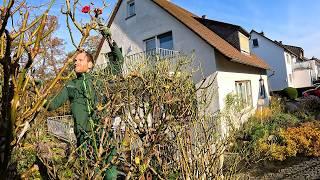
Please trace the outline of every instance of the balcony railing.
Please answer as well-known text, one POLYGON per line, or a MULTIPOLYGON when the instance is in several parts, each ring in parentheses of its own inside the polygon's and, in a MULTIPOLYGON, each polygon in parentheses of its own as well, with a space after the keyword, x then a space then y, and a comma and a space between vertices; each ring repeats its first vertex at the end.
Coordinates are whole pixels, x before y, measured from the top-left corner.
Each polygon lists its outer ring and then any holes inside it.
MULTIPOLYGON (((124 60, 123 69, 123 73, 126 74, 131 71, 135 70, 139 70, 143 65, 144 64, 152 64, 162 59, 173 59, 180 55, 180 52, 178 51, 167 49, 160 48, 156 48, 148 51, 145 51, 126 56, 125 56, 124 60)), ((104 56, 106 59, 105 63, 99 64, 99 68, 103 69, 107 67, 109 63, 108 62, 108 54, 106 53, 105 52, 104 56)))
POLYGON ((127 60, 132 61, 137 60, 142 58, 146 59, 151 58, 157 58, 161 59, 174 57, 179 54, 179 51, 172 50, 160 48, 156 48, 154 49, 142 52, 127 56, 126 57, 127 60))
POLYGON ((179 51, 171 50, 169 49, 157 48, 151 50, 140 52, 135 54, 129 55, 125 57, 124 68, 124 72, 126 73, 130 71, 137 70, 145 64, 152 64, 162 59, 173 59, 179 55, 180 54, 179 51))
POLYGON ((312 69, 312 66, 310 62, 308 61, 304 62, 301 62, 293 64, 293 68, 294 70, 299 69, 312 69))

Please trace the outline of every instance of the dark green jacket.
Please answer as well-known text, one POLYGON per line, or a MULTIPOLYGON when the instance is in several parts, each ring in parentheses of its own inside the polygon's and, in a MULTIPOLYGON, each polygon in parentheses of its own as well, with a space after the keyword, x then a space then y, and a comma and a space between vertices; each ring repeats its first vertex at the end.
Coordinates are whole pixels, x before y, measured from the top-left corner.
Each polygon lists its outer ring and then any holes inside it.
POLYGON ((124 60, 124 58, 120 49, 114 41, 111 47, 111 51, 108 55, 110 66, 109 65, 110 70, 113 75, 117 75, 121 74, 123 66, 124 60))
POLYGON ((75 133, 78 134, 79 130, 90 131, 90 124, 89 120, 92 116, 94 112, 94 109, 96 106, 97 101, 96 94, 93 87, 92 78, 88 73, 78 74, 77 78, 72 80, 68 82, 57 96, 53 98, 51 102, 49 102, 48 106, 48 110, 51 111, 56 109, 64 104, 68 99, 71 104, 71 109, 74 120, 75 126, 75 133))

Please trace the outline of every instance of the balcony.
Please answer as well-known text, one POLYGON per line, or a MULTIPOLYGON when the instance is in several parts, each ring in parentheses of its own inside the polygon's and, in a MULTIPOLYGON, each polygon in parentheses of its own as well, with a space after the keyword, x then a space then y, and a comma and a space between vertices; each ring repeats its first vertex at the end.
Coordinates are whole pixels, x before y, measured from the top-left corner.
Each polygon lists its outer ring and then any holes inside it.
MULTIPOLYGON (((132 71, 137 70, 141 70, 141 66, 142 67, 146 64, 153 64, 160 60, 165 59, 171 59, 174 61, 175 58, 180 55, 180 52, 178 51, 167 49, 160 48, 156 48, 148 51, 145 51, 126 56, 124 57, 123 72, 125 74, 132 71)), ((104 53, 104 62, 98 65, 97 64, 97 69, 105 69, 109 64, 109 62, 108 53, 104 53)))
POLYGON ((147 64, 153 64, 160 60, 165 59, 170 59, 174 60, 176 57, 180 55, 180 52, 178 51, 167 49, 159 48, 155 48, 157 49, 154 49, 147 51, 140 52, 135 54, 129 55, 125 57, 124 68, 123 67, 124 73, 127 73, 134 70, 140 70, 140 68, 147 64))
POLYGON ((159 59, 172 58, 178 55, 179 55, 179 51, 172 50, 160 48, 156 48, 148 51, 141 52, 131 55, 125 57, 126 61, 134 62, 138 60, 145 59, 151 59, 149 60, 159 59))
POLYGON ((293 70, 296 70, 301 69, 299 70, 306 69, 312 69, 312 66, 310 62, 308 61, 304 62, 294 63, 293 66, 293 70))

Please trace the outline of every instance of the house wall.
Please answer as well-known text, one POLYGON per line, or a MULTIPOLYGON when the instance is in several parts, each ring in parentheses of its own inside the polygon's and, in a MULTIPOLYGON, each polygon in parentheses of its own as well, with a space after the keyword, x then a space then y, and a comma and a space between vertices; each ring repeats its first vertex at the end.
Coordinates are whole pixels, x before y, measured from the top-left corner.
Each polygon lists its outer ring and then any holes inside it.
MULTIPOLYGON (((174 51, 175 50, 188 54, 194 53, 195 60, 192 65, 194 68, 201 67, 201 69, 194 74, 194 79, 197 83, 201 79, 210 75, 216 71, 214 49, 203 40, 181 23, 165 11, 150 0, 136 0, 135 3, 136 15, 126 20, 126 8, 127 2, 124 0, 121 5, 115 18, 111 26, 111 32, 113 38, 123 50, 125 56, 141 52, 145 50, 144 40, 157 35, 170 31, 172 31, 174 51)), ((97 60, 99 64, 106 62, 101 53, 105 53, 110 51, 105 42, 97 60)))
POLYGON ((259 82, 260 78, 263 78, 267 97, 266 104, 270 103, 269 102, 268 82, 267 79, 266 70, 260 69, 245 65, 229 61, 223 56, 219 53, 215 53, 217 54, 217 69, 218 71, 217 76, 217 80, 218 88, 217 86, 219 97, 219 107, 222 109, 225 103, 225 97, 230 93, 235 93, 236 88, 235 87, 235 81, 243 81, 248 80, 251 82, 252 100, 253 103, 252 106, 254 110, 257 106, 260 85, 259 82))
MULTIPOLYGON (((126 1, 122 2, 118 12, 111 26, 112 37, 122 49, 125 56, 130 55, 144 51, 145 47, 144 40, 157 35, 170 31, 172 30, 174 50, 180 51, 189 54, 193 51, 196 61, 193 65, 194 68, 200 65, 202 69, 195 73, 194 79, 198 87, 201 83, 202 84, 200 80, 205 78, 204 86, 211 83, 213 81, 212 85, 208 87, 207 91, 211 99, 208 105, 208 112, 214 112, 224 106, 224 99, 227 94, 235 90, 235 81, 244 80, 251 80, 252 91, 254 106, 255 106, 258 93, 260 74, 261 74, 263 78, 266 78, 266 71, 256 68, 250 66, 242 65, 238 63, 231 62, 218 52, 185 26, 165 11, 149 0, 136 0, 136 15, 126 20, 126 1)), ((102 54, 110 51, 109 47, 104 43, 97 61, 99 65, 105 62, 105 60, 102 54)), ((268 89, 267 80, 265 79, 266 89, 268 89)))
POLYGON ((317 80, 319 76, 319 65, 315 60, 311 60, 308 62, 310 62, 312 70, 311 71, 312 80, 317 80))
POLYGON ((269 77, 269 83, 270 91, 276 91, 281 90, 287 87, 288 87, 288 81, 287 77, 288 77, 286 66, 284 51, 284 49, 276 45, 272 42, 259 34, 258 34, 254 32, 251 33, 250 44, 250 48, 251 52, 257 55, 263 59, 264 59, 267 64, 269 64, 270 68, 270 70, 266 73, 269 77), (253 39, 258 39, 259 45, 258 47, 253 47, 253 39), (273 72, 274 70, 274 76, 273 74, 272 76, 273 72))
POLYGON ((310 87, 312 85, 311 70, 309 69, 296 69, 296 71, 295 69, 293 73, 294 79, 294 87, 297 88, 310 87))
POLYGON ((296 57, 294 56, 290 53, 285 51, 284 53, 285 59, 285 63, 287 72, 286 76, 288 85, 288 87, 295 87, 294 84, 294 80, 295 82, 294 78, 300 78, 298 77, 293 76, 294 71, 293 66, 295 62, 296 64, 296 57))

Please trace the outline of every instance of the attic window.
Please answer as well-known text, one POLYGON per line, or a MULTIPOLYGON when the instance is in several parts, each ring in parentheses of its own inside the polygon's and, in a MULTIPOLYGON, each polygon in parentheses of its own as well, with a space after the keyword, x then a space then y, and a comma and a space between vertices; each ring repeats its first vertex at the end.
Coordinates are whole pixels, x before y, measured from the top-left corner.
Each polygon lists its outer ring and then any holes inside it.
POLYGON ((135 10, 135 1, 133 0, 129 1, 128 0, 127 7, 127 18, 129 18, 136 15, 135 10))
POLYGON ((258 39, 253 39, 253 47, 259 47, 258 39))

